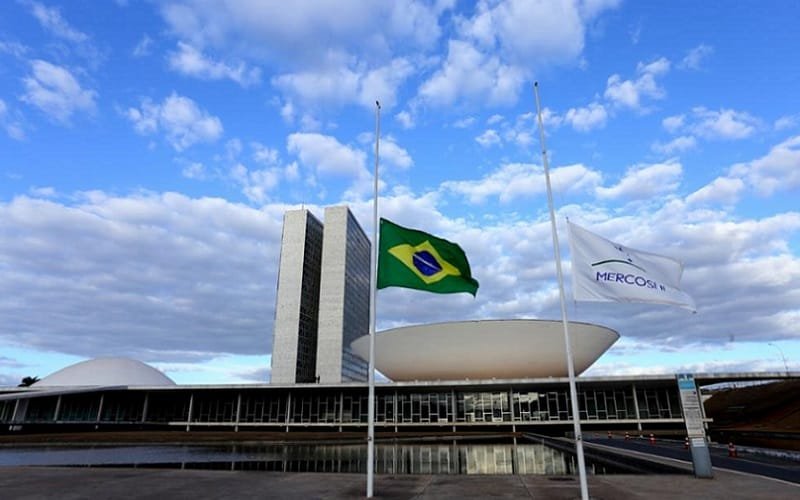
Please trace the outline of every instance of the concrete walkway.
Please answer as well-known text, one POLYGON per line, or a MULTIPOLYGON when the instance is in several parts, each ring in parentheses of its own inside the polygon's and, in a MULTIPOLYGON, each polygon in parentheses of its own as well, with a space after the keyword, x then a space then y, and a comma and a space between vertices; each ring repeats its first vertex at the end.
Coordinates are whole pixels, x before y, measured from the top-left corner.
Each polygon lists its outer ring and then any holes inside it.
MULTIPOLYGON (((3 467, 0 471, 0 497, 4 499, 176 499, 259 498, 290 499, 347 499, 364 498, 366 489, 365 475, 347 474, 201 471, 193 470, 3 467)), ((800 497, 800 486, 769 479, 717 470, 714 479, 697 479, 689 475, 621 475, 589 476, 589 495, 594 499, 616 500, 633 499, 723 499, 727 500, 746 499, 794 500, 800 497)), ((409 499, 486 498, 496 497, 556 500, 580 498, 579 482, 573 477, 512 476, 436 476, 422 475, 386 476, 378 475, 375 484, 375 498, 409 499)))

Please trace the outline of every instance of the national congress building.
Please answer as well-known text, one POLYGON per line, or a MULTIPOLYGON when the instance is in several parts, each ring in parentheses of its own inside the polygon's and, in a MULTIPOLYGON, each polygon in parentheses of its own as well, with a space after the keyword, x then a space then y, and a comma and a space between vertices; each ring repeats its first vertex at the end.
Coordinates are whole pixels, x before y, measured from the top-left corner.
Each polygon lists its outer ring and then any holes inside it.
MULTIPOLYGON (((364 431, 368 419, 367 362, 369 308, 370 242, 347 207, 325 208, 324 223, 305 209, 285 213, 278 277, 273 338, 271 383, 224 385, 178 385, 151 366, 121 357, 82 361, 51 374, 29 388, 15 387, 0 388, 0 432, 29 432, 66 429, 190 429, 364 431)), ((457 322, 400 327, 376 334, 375 365, 391 382, 377 384, 375 394, 375 426, 380 432, 426 431, 442 432, 531 430, 562 435, 572 429, 573 412, 570 406, 561 321, 514 319, 457 322)), ((580 377, 578 386, 579 418, 586 429, 683 431, 684 421, 675 374, 646 376, 580 377)), ((576 373, 581 374, 619 337, 616 331, 598 325, 570 322, 576 373)), ((726 374, 694 374, 697 387, 726 381, 776 379, 799 375, 775 373, 734 373, 726 374)))
POLYGON ((272 349, 271 382, 277 384, 308 383, 335 383, 367 380, 367 362, 352 351, 350 344, 358 338, 368 334, 369 327, 370 275, 370 241, 347 206, 325 208, 324 225, 306 209, 288 211, 284 218, 272 349))

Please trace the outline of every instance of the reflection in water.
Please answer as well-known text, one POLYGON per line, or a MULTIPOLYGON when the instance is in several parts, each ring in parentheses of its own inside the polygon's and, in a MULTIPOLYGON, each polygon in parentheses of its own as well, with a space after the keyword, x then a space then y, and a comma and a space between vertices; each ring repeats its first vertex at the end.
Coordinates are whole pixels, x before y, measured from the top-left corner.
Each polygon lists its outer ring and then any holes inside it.
MULTIPOLYGON (((5 448, 0 448, 0 465, 56 465, 79 466, 147 467, 305 472, 366 473, 366 445, 271 445, 257 446, 236 444, 220 446, 137 446, 5 448)), ((376 444, 376 474, 517 474, 540 475, 575 475, 574 457, 540 444, 404 444, 376 444)), ((595 474, 614 473, 606 468, 589 464, 590 471, 595 474)))

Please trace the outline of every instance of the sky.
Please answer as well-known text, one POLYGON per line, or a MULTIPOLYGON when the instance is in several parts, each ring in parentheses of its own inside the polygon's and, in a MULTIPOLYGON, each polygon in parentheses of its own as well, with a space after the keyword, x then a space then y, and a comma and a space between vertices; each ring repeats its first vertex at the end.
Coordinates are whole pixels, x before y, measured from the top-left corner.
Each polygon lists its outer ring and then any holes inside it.
POLYGON ((417 323, 490 318, 561 318, 533 85, 539 85, 570 320, 594 322, 618 331, 621 339, 586 372, 587 376, 800 369, 800 42, 798 2, 627 2, 612 0, 411 1, 297 0, 289 3, 249 0, 75 1, 21 0, 0 2, 0 385, 16 385, 23 376, 43 377, 74 362, 101 356, 126 356, 152 364, 180 383, 247 383, 268 381, 283 212, 305 206, 322 219, 324 207, 347 204, 371 236, 377 99, 380 103, 380 216, 460 243, 480 284, 476 299, 467 294, 437 295, 392 287, 378 292, 378 330, 417 323), (573 302, 566 218, 604 237, 630 247, 672 257, 684 263, 683 288, 697 303, 697 313, 661 305, 573 302))

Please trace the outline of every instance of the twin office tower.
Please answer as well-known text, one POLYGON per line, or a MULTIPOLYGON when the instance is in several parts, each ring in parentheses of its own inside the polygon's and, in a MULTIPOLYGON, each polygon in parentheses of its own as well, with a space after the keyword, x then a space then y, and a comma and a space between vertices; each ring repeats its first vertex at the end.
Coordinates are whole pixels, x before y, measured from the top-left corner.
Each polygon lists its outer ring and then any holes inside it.
POLYGON ((271 384, 314 383, 337 383, 349 381, 367 381, 368 364, 351 351, 349 343, 369 332, 370 270, 370 242, 355 218, 346 206, 325 208, 324 225, 306 209, 287 211, 284 216, 276 305, 271 366, 271 384))

